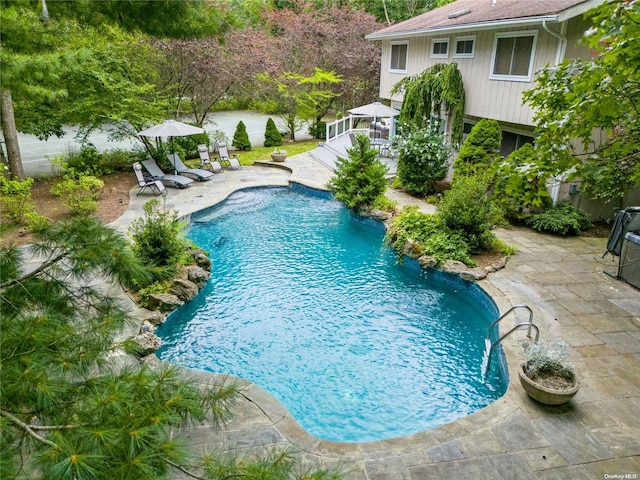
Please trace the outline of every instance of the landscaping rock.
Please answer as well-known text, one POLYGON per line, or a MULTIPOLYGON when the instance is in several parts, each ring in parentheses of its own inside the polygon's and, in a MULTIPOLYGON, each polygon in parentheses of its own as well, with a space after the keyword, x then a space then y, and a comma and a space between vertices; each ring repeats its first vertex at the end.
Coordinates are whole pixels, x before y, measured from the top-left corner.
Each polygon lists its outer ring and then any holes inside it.
POLYGON ((154 334, 149 332, 141 333, 135 336, 132 340, 139 346, 140 350, 138 354, 141 358, 155 352, 161 347, 161 339, 154 334))
POLYGON ((432 267, 432 268, 436 267, 438 263, 437 259, 431 256, 425 255, 423 255, 418 258, 418 261, 422 267, 426 268, 428 267, 432 267))
POLYGON ((139 334, 150 333, 154 333, 156 328, 156 326, 146 320, 143 320, 140 326, 139 330, 139 334))
POLYGON ((477 281, 487 277, 487 272, 482 268, 470 268, 461 262, 450 260, 446 260, 442 266, 442 270, 451 273, 459 275, 463 279, 471 281, 477 281))
POLYGON ((150 310, 158 310, 162 312, 169 312, 180 306, 185 303, 177 296, 173 294, 149 294, 148 299, 148 306, 150 310))
POLYGON ((144 316, 143 320, 148 322, 154 326, 156 326, 160 325, 164 323, 166 319, 166 316, 162 313, 158 311, 148 311, 148 313, 144 316))
POLYGON ((488 266, 484 267, 487 273, 492 273, 502 269, 505 267, 508 259, 506 256, 499 259, 492 263, 488 266))
POLYGON ((209 280, 210 272, 196 265, 192 265, 185 267, 185 272, 187 280, 194 283, 198 288, 203 288, 209 280))
POLYGON ((421 257, 423 252, 421 247, 417 243, 410 239, 407 239, 403 249, 403 254, 412 258, 416 259, 421 257))
POLYGON ((201 252, 196 252, 194 255, 194 260, 197 266, 198 266, 207 271, 210 271, 211 267, 211 261, 208 256, 201 252))
POLYGON ((180 278, 177 278, 172 280, 170 292, 175 295, 181 300, 185 302, 192 300, 198 294, 199 290, 198 286, 193 282, 189 280, 180 278))

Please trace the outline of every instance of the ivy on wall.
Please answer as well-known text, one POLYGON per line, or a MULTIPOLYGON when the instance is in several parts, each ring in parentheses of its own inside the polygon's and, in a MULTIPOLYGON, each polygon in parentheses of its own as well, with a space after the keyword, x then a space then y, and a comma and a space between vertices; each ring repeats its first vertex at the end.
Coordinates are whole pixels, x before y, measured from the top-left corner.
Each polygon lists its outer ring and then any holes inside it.
POLYGON ((399 123, 409 123, 419 126, 425 126, 434 115, 441 120, 441 109, 443 104, 448 116, 452 119, 451 140, 454 145, 459 145, 462 139, 463 121, 463 115, 465 103, 465 92, 461 74, 456 63, 436 64, 430 67, 417 76, 404 78, 394 85, 390 94, 405 94, 399 117, 399 123))

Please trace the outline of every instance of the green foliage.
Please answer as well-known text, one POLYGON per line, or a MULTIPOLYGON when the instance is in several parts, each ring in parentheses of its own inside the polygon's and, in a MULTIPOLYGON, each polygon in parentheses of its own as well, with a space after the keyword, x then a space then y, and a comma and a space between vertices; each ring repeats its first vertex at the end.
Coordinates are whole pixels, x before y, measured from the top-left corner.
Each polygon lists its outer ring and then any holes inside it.
POLYGON ((472 253, 478 253, 490 245, 493 237, 491 231, 493 227, 499 220, 499 214, 491 203, 487 193, 488 187, 484 181, 477 177, 460 177, 455 180, 451 190, 447 191, 438 207, 438 211, 444 223, 448 228, 462 236, 467 243, 472 253))
POLYGON ((308 133, 314 138, 319 139, 326 139, 326 122, 317 120, 310 125, 308 133))
POLYGON ((539 231, 545 231, 564 236, 580 235, 582 231, 586 230, 592 226, 589 216, 584 212, 576 208, 567 200, 558 202, 556 206, 549 209, 542 213, 532 215, 527 220, 527 224, 539 231))
POLYGON ((334 191, 336 199, 344 203, 348 208, 356 210, 374 203, 379 196, 383 194, 386 189, 386 167, 379 160, 376 150, 371 148, 369 139, 364 135, 356 135, 356 145, 347 150, 349 159, 338 158, 336 171, 329 184, 330 188, 334 191))
POLYGON ((385 242, 393 248, 400 259, 402 258, 407 241, 411 240, 417 244, 422 254, 434 257, 440 263, 450 260, 460 261, 470 266, 475 265, 471 257, 470 250, 464 238, 459 234, 447 228, 440 215, 420 212, 416 206, 404 207, 401 214, 394 218, 385 235, 385 242))
POLYGON ((383 194, 378 196, 371 205, 371 208, 374 209, 391 212, 395 212, 398 206, 398 202, 390 199, 383 194))
POLYGON ((585 60, 566 60, 559 65, 545 68, 536 75, 534 89, 524 92, 523 98, 535 111, 537 164, 552 176, 574 171, 568 179, 583 178, 582 191, 591 198, 618 202, 629 188, 640 185, 640 118, 636 102, 640 95, 640 49, 636 48, 640 40, 640 3, 619 0, 602 3, 586 15, 593 25, 583 39, 595 53, 585 60), (600 141, 602 132, 607 137, 600 141))
POLYGON ((494 181, 493 201, 502 208, 508 218, 518 218, 531 212, 535 212, 545 208, 551 203, 551 198, 546 188, 547 174, 536 167, 536 159, 534 147, 528 143, 513 152, 504 160, 495 164, 493 173, 494 181))
POLYGON ((35 206, 31 199, 31 189, 34 182, 33 178, 28 178, 22 181, 10 179, 0 174, 0 203, 3 216, 8 220, 14 224, 19 225, 24 221, 26 216, 35 211, 35 206))
POLYGON ((208 133, 205 131, 204 133, 173 138, 172 142, 176 146, 180 147, 181 151, 181 156, 184 160, 191 159, 199 159, 198 145, 203 144, 210 146, 210 141, 208 133))
POLYGON ((273 147, 282 145, 282 136, 277 128, 273 119, 269 117, 266 124, 265 132, 265 136, 264 147, 273 147))
POLYGON ((190 245, 185 236, 185 223, 178 220, 176 211, 161 210, 159 199, 153 199, 145 203, 143 208, 145 214, 143 218, 139 218, 133 221, 130 227, 130 234, 134 242, 134 253, 146 264, 165 268, 171 271, 178 265, 185 251, 190 245))
POLYGON ((243 121, 239 121, 236 128, 231 145, 242 151, 247 151, 251 150, 251 145, 246 128, 246 126, 243 121))
POLYGON ((392 95, 403 93, 404 97, 402 106, 398 121, 402 123, 411 124, 418 127, 422 127, 430 123, 433 115, 441 121, 441 105, 446 104, 447 112, 452 122, 451 141, 453 145, 458 145, 462 138, 463 117, 465 102, 465 92, 461 74, 455 62, 446 64, 436 64, 430 67, 415 77, 405 77, 395 84, 391 91, 392 95))
POLYGON ((137 293, 139 298, 138 302, 143 308, 148 308, 148 303, 149 295, 154 294, 165 294, 170 292, 170 281, 157 281, 145 287, 140 289, 137 293))
POLYGON ((444 136, 440 134, 435 126, 430 124, 425 128, 417 128, 405 129, 396 147, 399 153, 398 170, 398 177, 406 190, 411 194, 422 196, 435 191, 436 182, 445 178, 448 170, 448 164, 449 148, 446 146, 444 136))
POLYGON ((258 106, 263 112, 278 115, 291 133, 291 139, 295 140, 295 132, 298 126, 303 122, 315 119, 326 110, 331 103, 338 95, 331 90, 331 86, 342 82, 342 78, 334 72, 315 67, 313 75, 307 76, 291 71, 284 72, 275 77, 265 73, 257 75, 262 92, 261 101, 258 106))
POLYGON ((492 165, 500 156, 499 150, 502 136, 500 126, 496 120, 488 119, 483 119, 474 125, 469 134, 463 143, 454 164, 454 175, 458 176, 463 175, 469 176, 476 175, 488 172, 492 165))
MULTIPOLYGON (((3 478, 128 480, 169 478, 178 469, 185 472, 197 465, 198 478, 221 478, 218 472, 229 472, 228 478, 264 479, 269 478, 293 478, 302 467, 292 454, 272 452, 262 457, 257 451, 238 458, 207 455, 200 459, 191 457, 189 447, 175 435, 180 429, 206 422, 219 427, 227 417, 239 389, 227 382, 204 386, 200 380, 173 366, 115 361, 129 342, 116 343, 130 320, 120 298, 107 296, 118 289, 96 286, 96 279, 104 279, 107 285, 129 286, 149 283, 149 267, 137 259, 123 235, 93 219, 81 218, 68 223, 53 224, 36 235, 33 251, 43 262, 35 269, 23 259, 19 248, 0 248, 0 362, 2 377, 2 394, 0 398, 0 457, 3 478)), ((309 467, 308 478, 337 480, 339 474, 309 467)), ((219 443, 222 438, 211 438, 212 443, 219 443)))
POLYGON ((86 216, 96 212, 98 207, 97 203, 99 191, 103 188, 104 182, 96 177, 82 173, 76 172, 70 169, 65 176, 52 187, 50 191, 55 196, 62 198, 66 207, 71 215, 76 216, 86 216))

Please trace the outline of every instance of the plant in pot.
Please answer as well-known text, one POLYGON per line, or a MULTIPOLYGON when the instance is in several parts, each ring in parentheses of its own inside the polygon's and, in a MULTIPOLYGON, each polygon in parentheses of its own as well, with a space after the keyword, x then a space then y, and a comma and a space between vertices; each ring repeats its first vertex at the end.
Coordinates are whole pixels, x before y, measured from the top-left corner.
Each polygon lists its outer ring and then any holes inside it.
POLYGON ((279 148, 275 148, 271 154, 272 161, 281 162, 285 161, 285 160, 287 156, 287 151, 279 148))
POLYGON ((525 360, 519 369, 519 376, 521 384, 528 395, 535 400, 546 405, 559 405, 569 402, 579 389, 579 382, 572 365, 568 360, 567 343, 561 342, 554 346, 547 344, 523 342, 523 349, 525 360))

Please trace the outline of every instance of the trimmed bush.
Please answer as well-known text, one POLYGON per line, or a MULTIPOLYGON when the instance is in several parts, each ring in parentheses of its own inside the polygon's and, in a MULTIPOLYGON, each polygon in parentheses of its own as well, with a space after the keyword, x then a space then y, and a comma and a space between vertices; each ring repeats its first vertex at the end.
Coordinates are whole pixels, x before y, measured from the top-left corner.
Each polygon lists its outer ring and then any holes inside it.
POLYGON ((438 207, 438 212, 449 229, 460 234, 467 242, 472 253, 478 253, 489 246, 493 238, 491 231, 495 223, 500 219, 498 213, 489 200, 486 182, 477 177, 460 177, 453 182, 452 189, 446 192, 438 207))
POLYGON ((282 136, 278 130, 273 119, 269 117, 266 124, 265 135, 265 140, 263 145, 266 147, 274 147, 282 145, 282 136))
POLYGON ((232 145, 238 149, 243 151, 247 151, 251 150, 251 145, 246 128, 244 122, 240 121, 237 125, 232 141, 232 145))
POLYGON ((454 176, 469 176, 481 174, 485 174, 492 163, 500 157, 501 131, 499 124, 496 120, 486 119, 482 119, 473 127, 461 147, 457 158, 454 163, 454 176))
POLYGON ((589 216, 584 212, 576 208, 569 201, 565 200, 557 203, 555 207, 549 209, 543 213, 535 214, 527 219, 527 224, 536 230, 549 232, 563 236, 574 236, 579 235, 585 230, 592 226, 589 216))
MULTIPOLYGON (((180 154, 183 160, 192 159, 199 159, 198 145, 203 144, 210 146, 210 139, 208 133, 204 131, 204 133, 179 137, 174 137, 172 142, 174 146, 179 147, 181 151, 176 148, 176 153, 180 154)), ((191 124, 195 126, 199 125, 191 124)))
POLYGON ((363 207, 372 205, 380 195, 386 191, 386 166, 380 162, 376 150, 371 148, 369 138, 363 135, 356 135, 356 145, 347 150, 349 159, 338 158, 335 174, 331 179, 329 186, 334 191, 336 199, 342 202, 350 209, 358 210, 363 207))

